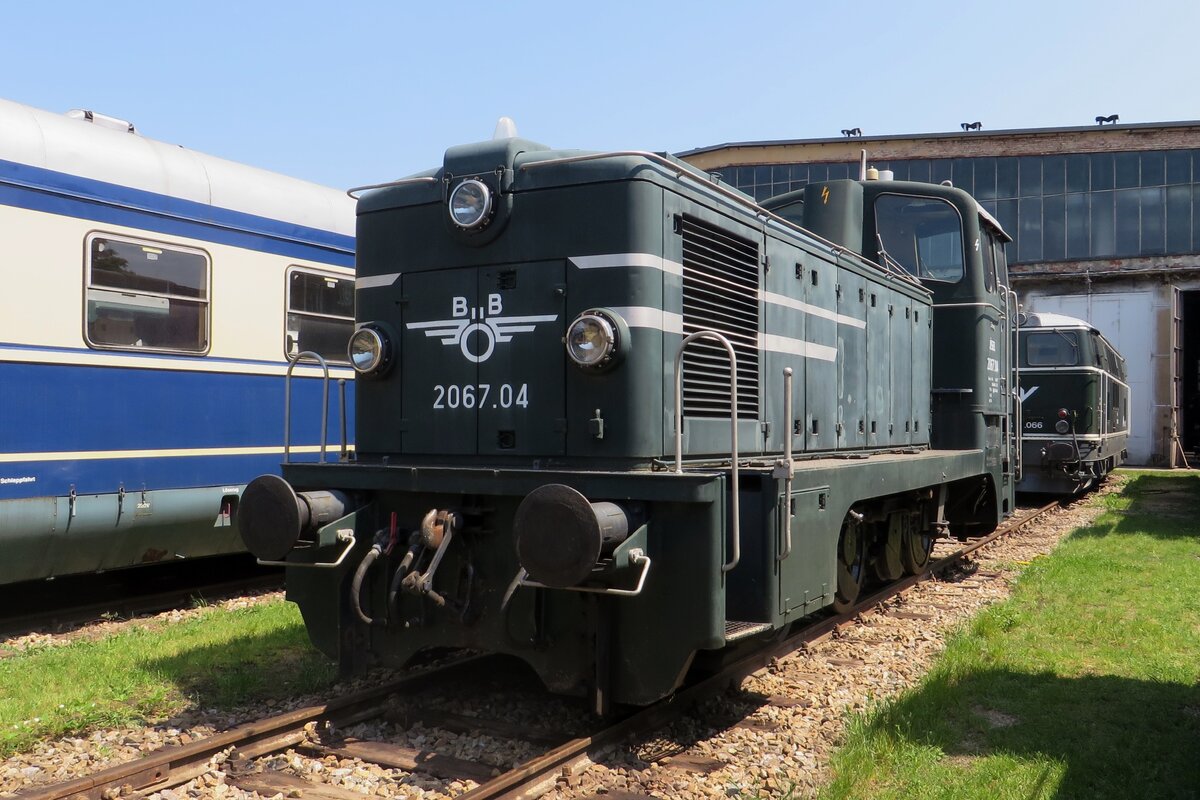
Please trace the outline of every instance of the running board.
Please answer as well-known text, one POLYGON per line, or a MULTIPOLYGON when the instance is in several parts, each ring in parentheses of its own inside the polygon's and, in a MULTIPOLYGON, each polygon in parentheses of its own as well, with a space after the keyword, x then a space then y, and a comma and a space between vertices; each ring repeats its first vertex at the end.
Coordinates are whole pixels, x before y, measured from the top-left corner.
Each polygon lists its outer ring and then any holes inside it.
POLYGON ((725 624, 725 640, 727 643, 749 637, 754 635, 772 630, 772 625, 769 623, 761 623, 738 621, 727 621, 725 624))

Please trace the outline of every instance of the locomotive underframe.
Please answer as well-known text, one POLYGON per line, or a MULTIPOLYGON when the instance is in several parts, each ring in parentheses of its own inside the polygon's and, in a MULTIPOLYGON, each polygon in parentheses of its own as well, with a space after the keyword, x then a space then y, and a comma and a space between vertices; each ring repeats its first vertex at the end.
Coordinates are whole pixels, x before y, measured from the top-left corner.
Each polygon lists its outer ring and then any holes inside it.
MULTIPOLYGON (((291 567, 287 576, 288 598, 300 606, 312 641, 350 673, 378 663, 401 666, 427 647, 468 647, 512 654, 527 662, 554 692, 582 695, 599 689, 613 702, 645 705, 678 687, 697 654, 725 649, 742 629, 767 638, 797 620, 832 604, 837 580, 837 544, 843 523, 851 511, 869 521, 872 541, 883 547, 890 515, 902 514, 934 530, 939 503, 969 507, 974 497, 987 493, 983 451, 924 451, 801 461, 792 482, 792 554, 781 560, 786 522, 785 482, 765 468, 742 470, 741 529, 758 533, 742 538, 740 564, 726 575, 721 569, 730 549, 728 472, 593 472, 340 464, 285 466, 285 477, 297 490, 334 488, 371 501, 325 527, 318 539, 328 547, 293 551, 288 560, 333 562, 340 548, 333 531, 353 529, 357 544, 338 568, 291 567), (641 544, 651 561, 642 591, 635 596, 616 596, 571 590, 512 586, 520 568, 512 535, 512 519, 521 500, 532 490, 553 482, 571 486, 593 500, 634 501, 644 505, 646 524, 641 544), (389 585, 404 553, 403 543, 427 512, 434 508, 455 511, 464 519, 456 541, 447 547, 432 582, 444 605, 402 590, 389 605, 389 585), (370 567, 356 594, 354 575, 375 542, 387 541, 394 511, 401 544, 370 567), (364 625, 355 609, 355 597, 361 610, 374 621, 364 625), (944 499, 936 488, 944 483, 951 488, 944 499), (486 540, 498 538, 507 544, 487 547, 486 540)), ((600 564, 591 588, 626 588, 637 582, 636 571, 600 564)))

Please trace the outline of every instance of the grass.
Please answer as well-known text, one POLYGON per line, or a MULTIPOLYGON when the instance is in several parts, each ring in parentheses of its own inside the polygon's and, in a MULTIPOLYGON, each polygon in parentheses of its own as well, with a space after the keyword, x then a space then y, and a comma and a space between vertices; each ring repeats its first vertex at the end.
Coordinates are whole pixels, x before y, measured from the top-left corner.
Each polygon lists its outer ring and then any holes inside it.
POLYGON ((986 610, 950 642, 943 657, 919 687, 851 721, 847 742, 832 761, 834 779, 821 796, 827 800, 858 798, 1200 798, 1200 523, 1200 477, 1132 472, 1124 493, 1099 498, 1105 511, 1092 526, 1073 532, 1054 553, 1029 565, 1010 600, 986 610))
POLYGON ((192 618, 174 624, 133 627, 110 637, 94 641, 80 640, 66 646, 41 648, 0 659, 0 758, 25 750, 41 739, 83 733, 91 729, 161 721, 191 708, 221 709, 309 692, 332 684, 336 668, 310 646, 298 610, 293 604, 278 601, 232 611, 209 609, 192 618))

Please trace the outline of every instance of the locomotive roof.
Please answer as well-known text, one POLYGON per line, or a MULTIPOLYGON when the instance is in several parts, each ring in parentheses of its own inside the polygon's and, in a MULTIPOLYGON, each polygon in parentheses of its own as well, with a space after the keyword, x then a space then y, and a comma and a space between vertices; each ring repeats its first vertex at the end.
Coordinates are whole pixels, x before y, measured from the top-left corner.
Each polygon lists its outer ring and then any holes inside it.
MULTIPOLYGON (((354 236, 354 203, 342 191, 147 138, 130 130, 122 130, 0 99, 0 160, 92 180, 349 236, 354 236)), ((98 191, 81 186, 81 194, 98 191)))
POLYGON ((1024 320, 1021 324, 1021 328, 1079 328, 1090 329, 1094 326, 1085 320, 1061 314, 1048 312, 1026 312, 1024 320))

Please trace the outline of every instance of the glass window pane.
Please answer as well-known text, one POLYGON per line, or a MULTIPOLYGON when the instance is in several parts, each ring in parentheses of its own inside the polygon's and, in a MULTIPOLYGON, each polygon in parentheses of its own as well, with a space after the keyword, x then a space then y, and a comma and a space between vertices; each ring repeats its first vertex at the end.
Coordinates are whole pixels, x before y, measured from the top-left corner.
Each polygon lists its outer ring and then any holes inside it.
POLYGON ((1118 153, 1114 155, 1115 167, 1115 188, 1121 189, 1139 186, 1139 155, 1135 153, 1118 153))
POLYGON ((1024 333, 1020 338, 1024 345, 1025 354, 1024 365, 1033 367, 1038 366, 1072 366, 1078 363, 1079 346, 1076 334, 1072 331, 1024 333))
POLYGON ((809 166, 809 182, 820 182, 828 180, 828 166, 824 164, 813 164, 809 166))
POLYGON ((943 181, 952 179, 952 167, 950 159, 938 159, 931 161, 931 175, 930 182, 935 183, 940 183, 943 181))
MULTIPOLYGON (((847 179, 850 174, 848 164, 841 163, 843 164, 833 164, 829 166, 829 180, 838 180, 847 179)), ((855 176, 857 178, 857 171, 855 176)))
POLYGON ((1112 192, 1093 192, 1090 199, 1091 257, 1112 256, 1115 252, 1114 200, 1112 192))
POLYGON ((1048 156, 1043 159, 1043 193, 1047 195, 1060 194, 1065 190, 1065 182, 1066 160, 1065 156, 1048 156))
POLYGON ((1015 240, 1010 246, 1010 255, 1015 255, 1020 232, 1017 223, 1017 200, 1001 200, 996 202, 994 215, 1004 231, 1015 240))
POLYGON ((1114 170, 1112 154, 1103 153, 1089 156, 1090 164, 1091 190, 1105 190, 1113 188, 1113 174, 1114 170))
POLYGON ((1020 157, 1019 162, 1020 197, 1039 196, 1042 192, 1042 159, 1038 157, 1020 157))
POLYGON ((145 244, 98 237, 91 241, 91 285, 172 296, 205 299, 207 295, 207 281, 208 259, 200 253, 175 250, 162 245, 145 244))
POLYGON ((1200 183, 1196 183, 1191 185, 1192 193, 1192 206, 1193 212, 1192 229, 1193 233, 1192 248, 1192 252, 1200 252, 1200 183))
POLYGON ((920 159, 908 161, 908 180, 922 182, 930 183, 930 164, 929 160, 920 159))
POLYGON ((1090 163, 1088 155, 1071 155, 1066 158, 1067 179, 1066 190, 1070 192, 1084 192, 1089 191, 1089 171, 1090 163))
POLYGON ((955 282, 962 278, 964 267, 962 232, 962 220, 956 208, 945 200, 883 194, 875 202, 876 227, 886 253, 911 274, 926 280, 955 282))
POLYGON ((758 185, 763 185, 771 183, 771 166, 767 165, 765 166, 759 166, 755 168, 754 183, 758 185))
POLYGON ((1141 239, 1138 253, 1144 255, 1161 254, 1165 252, 1165 190, 1161 187, 1141 189, 1138 193, 1141 213, 1141 239))
POLYGON ((1171 151, 1166 154, 1165 163, 1165 183, 1170 184, 1182 184, 1191 182, 1191 153, 1187 151, 1171 151))
POLYGON ((1042 259, 1049 261, 1062 260, 1065 255, 1065 200, 1062 194, 1043 198, 1043 212, 1042 234, 1043 248, 1042 259))
POLYGON ((753 185, 754 181, 754 167, 737 167, 736 175, 734 179, 735 185, 739 188, 744 189, 753 185))
POLYGON ((1191 202, 1192 186, 1171 186, 1166 189, 1166 245, 1168 253, 1184 253, 1190 250, 1192 228, 1192 213, 1191 202))
POLYGON ((996 194, 997 198, 1012 198, 1017 196, 1017 159, 1012 157, 997 158, 997 185, 996 194))
POLYGON ((910 180, 909 174, 910 172, 908 163, 903 161, 893 162, 887 167, 893 171, 895 180, 910 180))
POLYGON ((1140 177, 1140 186, 1147 187, 1160 186, 1165 184, 1165 154, 1161 152, 1149 152, 1141 154, 1140 159, 1141 172, 1140 177))
POLYGON ((970 194, 974 194, 973 164, 970 159, 961 158, 952 160, 952 182, 955 187, 962 189, 970 194))
POLYGON ((1086 194, 1065 194, 1066 257, 1070 259, 1080 259, 1089 257, 1090 207, 1090 196, 1086 194))
POLYGON ((996 195, 996 158, 974 158, 974 187, 973 194, 977 200, 981 201, 995 199, 996 195))
POLYGON ((1017 262, 1027 262, 1042 260, 1042 237, 1041 233, 1042 213, 1042 202, 1040 197, 1034 198, 1022 198, 1019 202, 1018 217, 1020 233, 1017 256, 1017 262))
POLYGON ((352 319, 354 315, 354 279, 350 278, 325 274, 293 270, 290 274, 288 295, 289 311, 304 312, 352 319))
POLYGON ((1140 209, 1139 195, 1137 191, 1124 190, 1115 192, 1116 206, 1116 225, 1115 254, 1122 256, 1136 255, 1139 249, 1140 209))
POLYGON ((127 241, 98 236, 90 239, 87 247, 86 334, 88 343, 93 346, 203 353, 208 349, 208 303, 209 261, 206 255, 197 251, 187 251, 156 243, 127 241))

